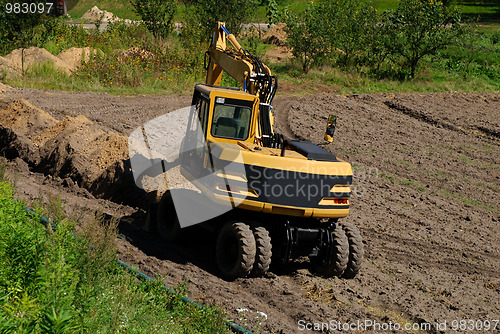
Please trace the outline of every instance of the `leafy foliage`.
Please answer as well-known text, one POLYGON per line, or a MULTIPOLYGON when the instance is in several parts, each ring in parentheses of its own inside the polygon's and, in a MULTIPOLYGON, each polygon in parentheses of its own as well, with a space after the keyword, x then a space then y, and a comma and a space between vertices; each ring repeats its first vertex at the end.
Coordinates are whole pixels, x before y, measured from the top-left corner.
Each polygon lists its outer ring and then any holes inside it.
POLYGON ((278 9, 278 5, 276 1, 277 0, 268 0, 266 6, 266 14, 267 22, 269 27, 274 24, 278 24, 280 17, 278 9))
POLYGON ((192 38, 198 42, 205 41, 210 39, 212 30, 216 27, 218 21, 225 22, 225 25, 229 32, 235 35, 239 34, 243 24, 250 21, 256 10, 258 2, 255 0, 227 0, 223 1, 215 0, 191 0, 186 9, 186 14, 182 26, 182 32, 186 38, 192 38))
POLYGON ((165 38, 170 34, 173 28, 173 18, 177 9, 177 2, 174 0, 130 0, 135 12, 140 16, 149 31, 151 31, 156 38, 160 37, 165 38))
POLYGON ((45 20, 49 19, 46 14, 32 13, 7 13, 5 7, 7 3, 13 4, 14 3, 22 3, 18 0, 13 1, 11 0, 0 0, 0 54, 10 51, 13 45, 18 48, 21 47, 28 47, 32 40, 36 32, 35 28, 45 20))
POLYGON ((453 42, 453 40, 461 34, 462 30, 460 26, 460 15, 455 9, 444 6, 442 2, 438 2, 433 0, 402 0, 399 5, 397 10, 386 12, 383 17, 383 24, 387 27, 386 31, 389 35, 390 42, 387 47, 392 55, 401 57, 400 65, 403 70, 407 70, 410 78, 414 77, 418 65, 424 56, 433 55, 437 52, 453 42))
MULTIPOLYGON (((75 237, 74 224, 65 220, 60 200, 52 201, 47 210, 39 207, 35 216, 26 212, 22 203, 13 200, 11 186, 5 182, 0 183, 0 333, 94 333, 103 331, 113 333, 121 332, 142 333, 157 332, 180 333, 228 333, 223 312, 212 308, 201 310, 182 301, 180 296, 166 293, 160 280, 149 282, 138 281, 136 277, 128 274, 115 262, 116 256, 114 245, 116 234, 116 224, 98 219, 86 223, 78 232, 79 238, 75 237), (39 223, 40 214, 48 215, 57 222, 58 228, 51 224, 44 226, 39 223)), ((186 286, 178 290, 186 295, 186 286)))
POLYGON ((305 12, 299 15, 295 15, 288 11, 284 11, 282 19, 286 25, 285 28, 287 35, 286 45, 292 49, 292 53, 296 59, 300 62, 303 72, 307 73, 313 64, 318 64, 323 60, 328 50, 324 34, 319 33, 322 26, 321 18, 318 14, 318 6, 310 5, 305 12))
POLYGON ((338 56, 344 65, 351 63, 357 64, 362 57, 366 55, 367 46, 373 42, 373 34, 378 18, 375 9, 367 2, 359 0, 339 0, 337 1, 321 0, 315 13, 317 13, 320 26, 316 33, 324 35, 325 41, 329 46, 329 50, 338 56))

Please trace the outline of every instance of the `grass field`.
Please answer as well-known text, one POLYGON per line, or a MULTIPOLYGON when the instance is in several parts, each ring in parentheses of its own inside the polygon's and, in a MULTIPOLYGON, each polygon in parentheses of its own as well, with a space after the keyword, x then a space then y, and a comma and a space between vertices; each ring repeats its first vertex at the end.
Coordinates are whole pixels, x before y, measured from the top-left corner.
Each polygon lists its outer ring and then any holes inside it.
MULTIPOLYGON (((0 333, 102 333, 150 333, 154 332, 183 333, 229 333, 224 318, 224 313, 214 308, 203 310, 182 301, 180 295, 168 294, 160 280, 152 282, 140 281, 117 264, 114 243, 117 226, 103 221, 86 222, 87 226, 80 226, 78 231, 74 230, 75 223, 63 219, 60 202, 56 201, 45 206, 54 209, 49 212, 41 207, 37 209, 38 214, 51 215, 60 227, 40 225, 40 216, 26 212, 23 203, 14 199, 12 186, 3 179, 4 167, 0 167, 0 333)), ((184 284, 177 289, 179 293, 184 295, 188 292, 184 284)))
MULTIPOLYGON (((133 11, 129 1, 125 0, 104 0, 100 1, 96 0, 68 0, 69 14, 76 19, 80 18, 86 11, 94 6, 98 6, 101 9, 110 11, 122 18, 131 19, 139 19, 133 11)), ((500 2, 496 0, 456 0, 452 3, 455 4, 467 18, 474 19, 479 18, 480 20, 489 21, 493 20, 500 21, 500 2)), ((278 0, 279 10, 287 6, 293 11, 299 12, 305 10, 310 2, 305 0, 278 0)), ((381 11, 397 8, 398 0, 373 0, 374 7, 381 11)), ((266 10, 265 6, 259 6, 254 18, 252 19, 258 22, 266 22, 266 10)), ((184 6, 181 2, 176 17, 177 22, 181 20, 181 16, 184 11, 184 6)))

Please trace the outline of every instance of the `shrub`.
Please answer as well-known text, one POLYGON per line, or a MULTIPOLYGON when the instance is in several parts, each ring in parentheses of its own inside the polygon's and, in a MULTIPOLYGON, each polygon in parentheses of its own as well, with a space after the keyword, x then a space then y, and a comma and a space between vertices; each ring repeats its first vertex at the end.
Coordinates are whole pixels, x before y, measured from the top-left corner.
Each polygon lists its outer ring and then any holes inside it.
POLYGON ((361 58, 368 57, 369 45, 373 43, 374 30, 378 19, 375 9, 367 2, 360 0, 340 0, 336 1, 322 0, 315 11, 320 23, 317 33, 324 35, 329 48, 333 55, 338 55, 344 65, 357 64, 361 58))
POLYGON ((130 0, 135 12, 140 16, 149 31, 151 31, 156 38, 160 37, 165 38, 170 34, 173 28, 173 18, 177 9, 177 2, 174 0, 130 0))
POLYGON ((398 61, 402 71, 406 71, 409 78, 414 78, 417 67, 420 61, 427 55, 433 55, 437 52, 453 42, 455 38, 461 34, 460 15, 456 9, 451 8, 444 6, 442 2, 437 2, 433 0, 402 0, 395 11, 389 11, 384 14, 383 19, 383 24, 387 27, 386 32, 389 36, 391 43, 387 45, 389 49, 390 54, 400 58, 398 61))
POLYGON ((14 12, 8 13, 6 9, 6 4, 19 4, 22 2, 18 1, 0 0, 0 55, 5 54, 16 48, 24 47, 28 47, 32 41, 35 33, 35 28, 45 20, 47 19, 46 14, 32 13, 16 13, 14 12))
POLYGON ((322 26, 318 12, 318 8, 312 4, 307 8, 305 12, 299 15, 294 15, 286 9, 282 16, 282 21, 286 24, 285 29, 287 36, 286 45, 292 49, 292 54, 300 62, 303 72, 307 73, 313 64, 322 62, 328 50, 327 47, 324 34, 319 33, 322 26))
POLYGON ((215 28, 218 21, 225 22, 225 25, 229 32, 235 35, 239 34, 244 23, 248 23, 255 12, 257 7, 257 0, 227 0, 223 1, 215 0, 192 0, 187 7, 186 12, 182 25, 182 32, 185 39, 193 39, 197 42, 210 40, 212 35, 211 32, 215 28))
MULTIPOLYGON (((40 208, 35 210, 44 216, 49 215, 57 220, 58 228, 51 224, 44 226, 39 223, 40 216, 26 213, 23 203, 13 200, 12 189, 8 183, 0 181, 0 333, 116 333, 120 332, 135 333, 228 333, 224 313, 214 308, 201 309, 183 302, 180 295, 166 293, 161 280, 143 282, 122 269, 116 262, 116 251, 114 245, 116 234, 116 223, 110 223, 98 218, 94 221, 86 222, 76 233, 73 229, 74 225, 63 218, 60 200, 53 201, 48 211, 40 208)), ((182 285, 177 291, 185 295, 187 289, 182 285)))

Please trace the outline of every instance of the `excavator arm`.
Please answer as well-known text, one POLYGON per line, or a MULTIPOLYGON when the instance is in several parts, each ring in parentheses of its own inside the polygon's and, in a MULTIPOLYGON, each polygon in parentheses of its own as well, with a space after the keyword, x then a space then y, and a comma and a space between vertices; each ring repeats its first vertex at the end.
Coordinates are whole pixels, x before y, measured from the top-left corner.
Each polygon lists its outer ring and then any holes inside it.
POLYGON ((239 82, 244 91, 259 98, 259 134, 263 146, 270 147, 280 147, 282 140, 281 136, 274 133, 273 128, 272 101, 275 95, 277 87, 277 78, 271 75, 271 71, 267 66, 263 64, 259 58, 251 54, 239 44, 234 35, 229 33, 222 22, 219 22, 217 28, 213 30, 212 42, 206 54, 208 57, 206 84, 216 86, 220 86, 223 72, 227 73, 234 79, 239 82), (228 48, 227 41, 231 44, 232 48, 228 48))

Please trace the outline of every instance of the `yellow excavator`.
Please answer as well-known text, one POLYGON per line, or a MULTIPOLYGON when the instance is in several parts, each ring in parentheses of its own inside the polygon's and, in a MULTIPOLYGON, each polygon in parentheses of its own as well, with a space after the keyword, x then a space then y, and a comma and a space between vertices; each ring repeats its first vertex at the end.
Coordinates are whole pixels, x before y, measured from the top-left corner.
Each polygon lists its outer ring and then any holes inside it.
MULTIPOLYGON (((195 84, 190 118, 199 125, 197 134, 189 125, 182 144, 184 148, 180 159, 181 173, 215 205, 230 204, 231 208, 221 215, 199 224, 216 234, 216 262, 223 277, 230 280, 240 277, 265 275, 272 264, 282 266, 299 257, 309 257, 312 271, 325 276, 354 277, 360 269, 363 259, 363 243, 359 230, 351 224, 338 221, 348 215, 352 178, 352 166, 320 147, 306 141, 292 139, 275 132, 272 104, 277 88, 277 79, 260 59, 243 48, 220 21, 213 33, 211 45, 205 55, 207 72, 206 83, 195 84), (220 86, 224 71, 241 84, 240 89, 220 86), (189 142, 201 140, 207 144, 201 147, 189 142), (199 181, 209 174, 215 176, 206 181, 199 181)), ((172 199, 167 192, 160 204, 156 216, 157 229, 161 237, 170 241, 176 239, 181 230, 172 199)), ((337 118, 329 116, 324 140, 332 142, 337 118)))

